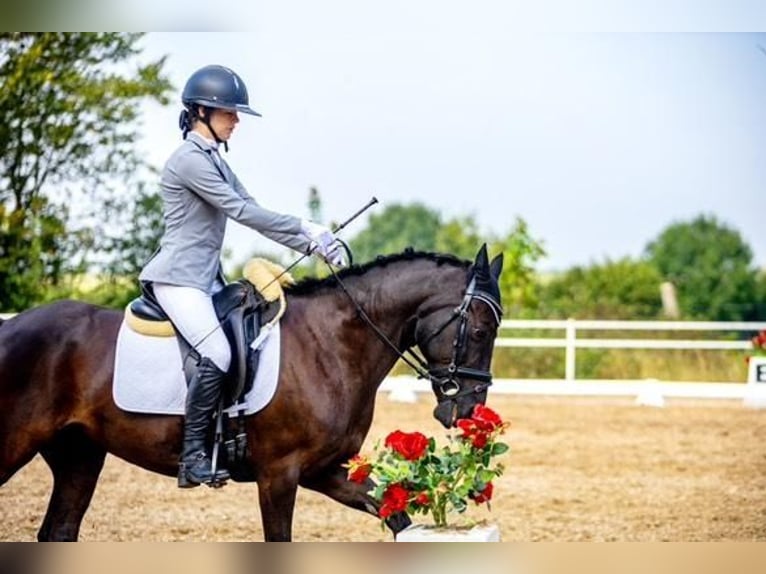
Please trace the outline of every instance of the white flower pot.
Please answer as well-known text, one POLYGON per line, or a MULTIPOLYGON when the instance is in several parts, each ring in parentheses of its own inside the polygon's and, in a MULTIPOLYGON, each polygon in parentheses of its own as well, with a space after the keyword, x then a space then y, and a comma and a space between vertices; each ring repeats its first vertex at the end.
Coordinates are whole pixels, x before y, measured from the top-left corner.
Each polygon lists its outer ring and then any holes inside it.
POLYGON ((500 537, 499 528, 495 525, 477 526, 470 528, 437 528, 432 526, 418 525, 411 525, 396 535, 396 542, 500 542, 500 537))

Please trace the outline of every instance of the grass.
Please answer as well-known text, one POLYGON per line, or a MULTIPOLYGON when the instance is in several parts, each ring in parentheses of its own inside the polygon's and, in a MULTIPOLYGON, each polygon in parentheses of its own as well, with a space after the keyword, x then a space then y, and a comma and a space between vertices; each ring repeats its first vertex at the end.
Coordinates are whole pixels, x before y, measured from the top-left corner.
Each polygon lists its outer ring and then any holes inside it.
MULTIPOLYGON (((742 351, 708 350, 578 349, 576 353, 576 379, 615 379, 634 380, 651 379, 677 381, 745 382, 747 378, 747 355, 742 351)), ((563 379, 565 372, 565 349, 545 348, 497 348, 493 355, 492 372, 495 378, 563 379)), ((409 374, 410 368, 399 362, 392 371, 392 375, 409 374)))

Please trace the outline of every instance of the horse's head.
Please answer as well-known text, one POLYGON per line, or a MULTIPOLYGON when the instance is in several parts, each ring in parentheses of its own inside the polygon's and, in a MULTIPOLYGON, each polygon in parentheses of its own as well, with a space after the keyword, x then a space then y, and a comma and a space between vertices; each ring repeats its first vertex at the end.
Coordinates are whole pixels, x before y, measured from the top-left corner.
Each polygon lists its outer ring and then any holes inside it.
POLYGON ((447 428, 452 427, 457 419, 470 417, 475 405, 485 402, 491 379, 490 367, 494 344, 501 318, 502 310, 498 281, 502 268, 503 260, 502 253, 489 262, 485 244, 479 251, 461 292, 455 295, 455 299, 429 311, 418 319, 415 332, 415 339, 428 364, 428 372, 438 404, 434 412, 434 417, 447 428))

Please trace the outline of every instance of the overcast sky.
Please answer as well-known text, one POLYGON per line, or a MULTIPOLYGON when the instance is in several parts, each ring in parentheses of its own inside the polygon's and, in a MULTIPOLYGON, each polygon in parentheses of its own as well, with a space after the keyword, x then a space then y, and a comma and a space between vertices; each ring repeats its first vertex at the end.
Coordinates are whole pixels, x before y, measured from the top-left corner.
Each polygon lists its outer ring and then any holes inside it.
MULTIPOLYGON (((377 8, 333 0, 315 3, 275 2, 258 8, 258 18, 249 22, 245 33, 149 33, 143 41, 147 57, 168 56, 167 69, 179 93, 188 75, 208 63, 225 64, 241 75, 249 88, 251 104, 263 117, 245 116, 235 132, 227 159, 250 192, 263 206, 306 217, 308 188, 317 185, 323 198, 325 219, 342 220, 374 195, 385 205, 418 201, 440 210, 446 217, 473 215, 485 233, 507 233, 517 215, 526 220, 534 237, 544 242, 549 256, 539 265, 544 271, 640 254, 647 243, 672 222, 710 213, 740 231, 755 253, 756 263, 766 267, 766 53, 766 33, 526 32, 510 24, 512 17, 499 2, 461 4, 465 9, 442 9, 440 2, 376 3, 377 8)), ((181 105, 145 107, 144 145, 151 161, 160 166, 181 140, 176 121, 181 105)), ((238 261, 269 241, 232 224, 226 240, 238 261)), ((362 228, 349 228, 349 237, 362 228)))

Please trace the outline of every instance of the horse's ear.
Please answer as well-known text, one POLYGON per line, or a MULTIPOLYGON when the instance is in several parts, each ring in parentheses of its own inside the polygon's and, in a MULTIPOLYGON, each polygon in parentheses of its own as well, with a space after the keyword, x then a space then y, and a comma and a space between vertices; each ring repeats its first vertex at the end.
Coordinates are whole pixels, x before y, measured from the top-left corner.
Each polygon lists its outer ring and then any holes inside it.
POLYGON ((489 275, 489 264, 488 260, 487 247, 485 242, 479 250, 475 259, 474 266, 476 273, 482 275, 489 275))
POLYGON ((492 276, 497 281, 499 281, 503 266, 503 252, 493 258, 490 264, 490 272, 492 276))

